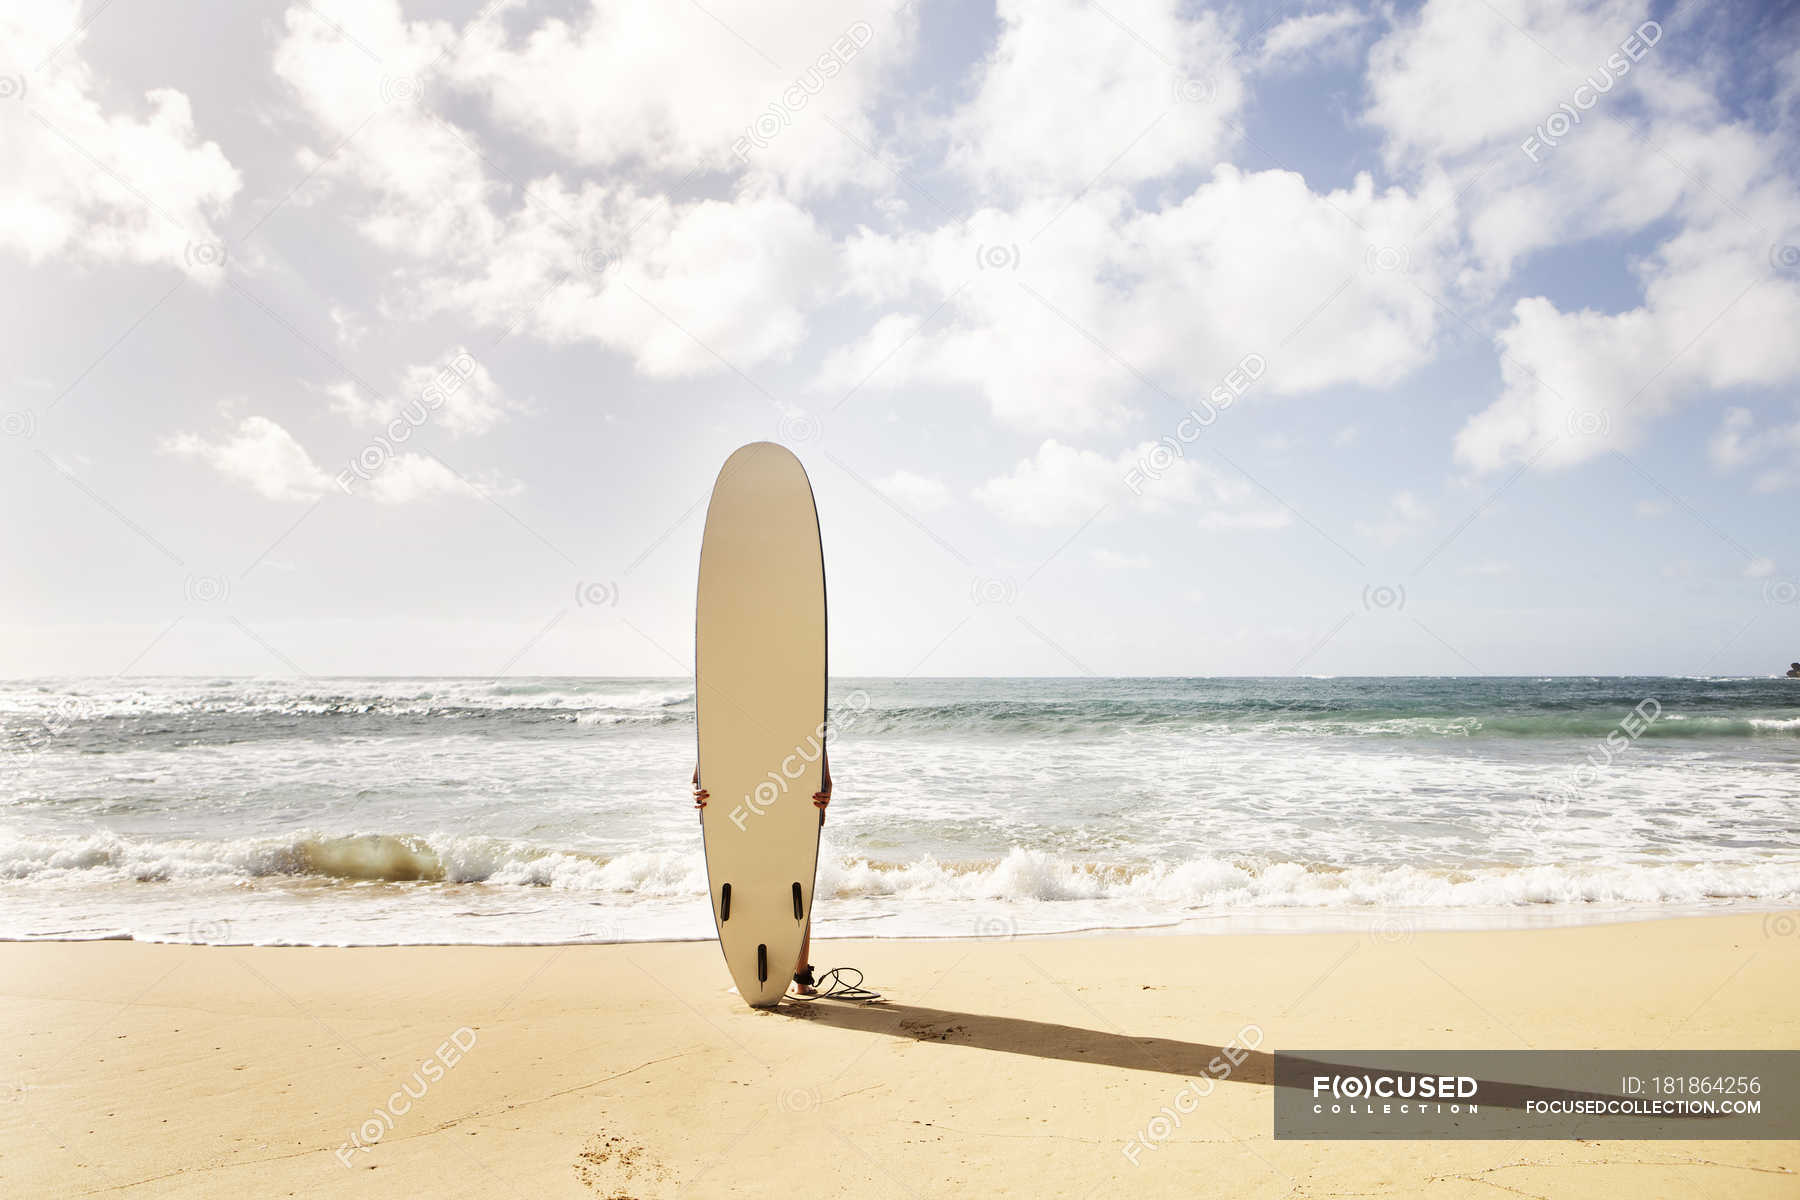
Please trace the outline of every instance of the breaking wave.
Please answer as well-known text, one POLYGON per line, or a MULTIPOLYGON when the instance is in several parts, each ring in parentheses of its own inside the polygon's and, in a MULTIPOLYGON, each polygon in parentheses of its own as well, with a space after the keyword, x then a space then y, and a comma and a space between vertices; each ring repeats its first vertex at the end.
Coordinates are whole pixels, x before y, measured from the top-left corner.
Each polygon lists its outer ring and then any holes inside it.
MULTIPOLYGON (((1079 861, 1017 846, 997 860, 947 864, 929 856, 906 862, 886 862, 855 855, 824 858, 819 867, 819 894, 844 899, 869 898, 1040 903, 1115 900, 1180 909, 1213 908, 1417 906, 1446 908, 1588 903, 1683 904, 1725 899, 1784 901, 1800 899, 1800 861, 1752 865, 1697 863, 1565 863, 1434 869, 1408 865, 1351 865, 1204 857, 1187 860, 1110 863, 1079 861)), ((669 898, 704 896, 707 882, 699 854, 691 851, 644 851, 610 856, 494 838, 370 834, 215 842, 129 838, 101 832, 79 839, 0 840, 0 879, 24 882, 249 882, 284 877, 345 885, 372 883, 537 888, 669 898)))

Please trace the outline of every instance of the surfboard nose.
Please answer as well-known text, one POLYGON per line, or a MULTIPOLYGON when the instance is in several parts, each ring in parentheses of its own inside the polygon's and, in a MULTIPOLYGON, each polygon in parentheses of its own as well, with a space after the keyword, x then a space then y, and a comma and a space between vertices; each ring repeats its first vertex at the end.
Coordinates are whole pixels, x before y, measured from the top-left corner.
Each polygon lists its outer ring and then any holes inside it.
POLYGON ((721 478, 749 462, 765 458, 788 461, 795 465, 802 465, 797 455, 788 447, 780 443, 768 441, 758 441, 745 444, 734 451, 728 456, 719 473, 721 478))

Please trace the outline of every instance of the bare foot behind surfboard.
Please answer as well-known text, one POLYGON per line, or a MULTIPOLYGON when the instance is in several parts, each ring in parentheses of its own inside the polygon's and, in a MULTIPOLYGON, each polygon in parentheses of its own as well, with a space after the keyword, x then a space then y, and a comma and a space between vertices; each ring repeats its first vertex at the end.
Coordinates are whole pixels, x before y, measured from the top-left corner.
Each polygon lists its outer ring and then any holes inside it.
POLYGON ((785 993, 810 922, 822 811, 813 803, 825 780, 826 626, 824 570, 816 511, 806 472, 791 452, 777 444, 762 442, 744 446, 729 457, 714 486, 701 548, 696 623, 697 796, 714 917, 726 963, 742 997, 755 1008, 774 1007, 785 993))

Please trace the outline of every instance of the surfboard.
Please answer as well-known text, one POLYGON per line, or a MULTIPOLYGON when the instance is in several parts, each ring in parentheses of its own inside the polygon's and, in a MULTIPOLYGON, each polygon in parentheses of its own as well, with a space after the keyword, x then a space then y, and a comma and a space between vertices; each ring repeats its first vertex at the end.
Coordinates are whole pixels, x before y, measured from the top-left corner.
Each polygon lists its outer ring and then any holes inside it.
POLYGON ((827 664, 825 579, 819 528, 810 482, 799 460, 783 446, 760 441, 735 450, 719 472, 708 508, 700 556, 695 637, 698 760, 696 792, 714 918, 724 958, 741 997, 754 1008, 774 1007, 786 992, 810 921, 822 812, 813 802, 823 785, 827 664))

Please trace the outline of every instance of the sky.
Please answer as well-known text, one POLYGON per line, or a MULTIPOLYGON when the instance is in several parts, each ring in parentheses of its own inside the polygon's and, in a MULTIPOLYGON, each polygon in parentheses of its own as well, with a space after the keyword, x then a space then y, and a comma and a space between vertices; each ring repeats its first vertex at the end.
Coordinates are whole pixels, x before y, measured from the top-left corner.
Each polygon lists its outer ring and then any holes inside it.
POLYGON ((9 0, 0 11, 0 307, 6 334, 0 421, 0 675, 681 675, 690 671, 697 550, 713 475, 738 444, 779 440, 799 454, 815 486, 827 563, 833 672, 841 675, 1778 674, 1800 654, 1800 24, 1770 5, 1450 0, 1378 5, 1026 0, 998 4, 427 2, 113 4, 9 0))

